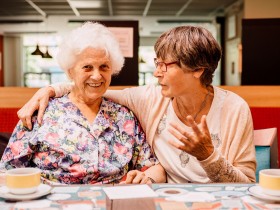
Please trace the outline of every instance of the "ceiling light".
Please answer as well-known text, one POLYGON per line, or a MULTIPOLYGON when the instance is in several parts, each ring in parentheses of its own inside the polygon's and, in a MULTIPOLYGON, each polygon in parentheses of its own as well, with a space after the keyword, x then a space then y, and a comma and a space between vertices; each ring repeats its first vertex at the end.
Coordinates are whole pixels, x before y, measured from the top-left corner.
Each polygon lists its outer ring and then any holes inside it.
POLYGON ((33 55, 39 55, 43 56, 43 54, 39 48, 39 46, 37 43, 35 51, 30 54, 33 55))
POLYGON ((143 56, 140 56, 139 63, 146 63, 146 61, 141 57, 143 56))
POLYGON ((77 8, 101 8, 101 6, 102 6, 100 1, 85 1, 71 0, 70 3, 71 1, 71 5, 77 8))
POLYGON ((42 54, 42 58, 51 58, 53 57, 49 54, 48 49, 48 47, 46 47, 46 52, 42 54))

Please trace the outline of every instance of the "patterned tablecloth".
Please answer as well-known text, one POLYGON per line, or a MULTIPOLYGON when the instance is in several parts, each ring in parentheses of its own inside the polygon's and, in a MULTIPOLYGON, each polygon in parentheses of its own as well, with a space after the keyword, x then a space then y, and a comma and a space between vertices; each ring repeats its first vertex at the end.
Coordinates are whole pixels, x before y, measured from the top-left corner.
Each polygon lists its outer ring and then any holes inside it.
MULTIPOLYGON (((265 199, 253 197, 248 190, 251 187, 256 187, 259 185, 249 184, 173 184, 154 184, 150 187, 160 196, 152 199, 154 200, 156 210, 162 210, 207 209, 280 209, 280 196, 278 200, 279 203, 265 199)), ((54 186, 49 194, 33 200, 21 201, 11 201, 0 198, 0 210, 34 209, 57 210, 82 210, 95 209, 106 210, 106 195, 102 188, 107 186, 85 185, 69 185, 67 186, 54 186)), ((1 195, 1 188, 0 190, 0 197, 1 195)))

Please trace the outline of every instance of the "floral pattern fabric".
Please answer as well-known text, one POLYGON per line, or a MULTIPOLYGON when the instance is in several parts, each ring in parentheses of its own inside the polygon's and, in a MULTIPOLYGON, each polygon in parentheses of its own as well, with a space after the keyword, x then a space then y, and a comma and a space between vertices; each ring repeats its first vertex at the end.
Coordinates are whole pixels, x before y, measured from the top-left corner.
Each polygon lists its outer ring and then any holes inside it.
POLYGON ((89 122, 75 105, 70 100, 67 94, 61 98, 56 98, 51 100, 45 112, 42 125, 40 127, 36 120, 36 116, 32 119, 33 125, 33 130, 29 131, 23 126, 20 120, 13 133, 2 157, 0 167, 8 169, 18 167, 37 167, 41 169, 43 178, 48 180, 67 184, 98 183, 106 183, 119 182, 129 170, 135 169, 139 170, 144 167, 149 167, 159 162, 153 154, 150 147, 146 141, 144 132, 136 118, 130 110, 103 97, 99 111, 93 123, 89 122))

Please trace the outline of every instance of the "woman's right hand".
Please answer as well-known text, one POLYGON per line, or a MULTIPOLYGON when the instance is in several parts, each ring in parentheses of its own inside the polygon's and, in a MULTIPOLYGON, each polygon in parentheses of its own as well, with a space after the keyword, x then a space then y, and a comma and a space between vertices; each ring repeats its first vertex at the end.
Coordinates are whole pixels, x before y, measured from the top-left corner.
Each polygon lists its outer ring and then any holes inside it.
POLYGON ((49 100, 50 97, 54 97, 55 96, 55 92, 53 88, 51 86, 47 86, 49 87, 40 88, 33 96, 17 113, 17 114, 19 118, 22 122, 24 126, 31 130, 32 129, 32 125, 31 120, 32 116, 36 110, 38 110, 38 114, 37 121, 38 119, 38 124, 41 125, 43 116, 43 114, 48 104, 49 100))
POLYGON ((176 142, 172 140, 169 140, 169 143, 173 146, 195 157, 200 161, 206 160, 214 151, 214 146, 212 142, 211 135, 207 125, 206 119, 206 115, 203 115, 201 119, 201 124, 199 125, 195 122, 193 117, 190 114, 188 117, 187 115, 187 120, 192 130, 191 132, 186 131, 182 126, 174 123, 170 122, 170 126, 168 129, 170 133, 180 141, 180 143, 176 142))
POLYGON ((127 173, 126 180, 123 182, 121 183, 130 184, 152 184, 154 180, 149 177, 143 172, 136 170, 132 170, 127 173))

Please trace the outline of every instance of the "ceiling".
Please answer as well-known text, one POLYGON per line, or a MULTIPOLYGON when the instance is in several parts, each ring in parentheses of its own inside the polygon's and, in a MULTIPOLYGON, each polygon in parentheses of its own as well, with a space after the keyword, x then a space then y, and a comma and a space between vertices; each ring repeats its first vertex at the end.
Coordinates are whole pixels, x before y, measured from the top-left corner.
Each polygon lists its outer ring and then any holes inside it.
POLYGON ((45 18, 51 16, 81 16, 79 17, 88 16, 133 16, 140 16, 144 17, 157 16, 173 17, 194 16, 206 17, 213 16, 223 16, 225 8, 226 8, 239 0, 0 0, 0 21, 9 20, 9 17, 13 19, 17 16, 35 16, 39 18, 45 18))
POLYGON ((225 13, 234 5, 242 3, 242 0, 0 0, 0 33, 6 36, 10 36, 23 34, 54 33, 62 35, 75 27, 85 21, 90 20, 100 21, 105 20, 139 20, 139 31, 140 37, 157 37, 163 32, 172 27, 189 23, 192 24, 210 24, 214 22, 217 16, 225 16, 225 13))

